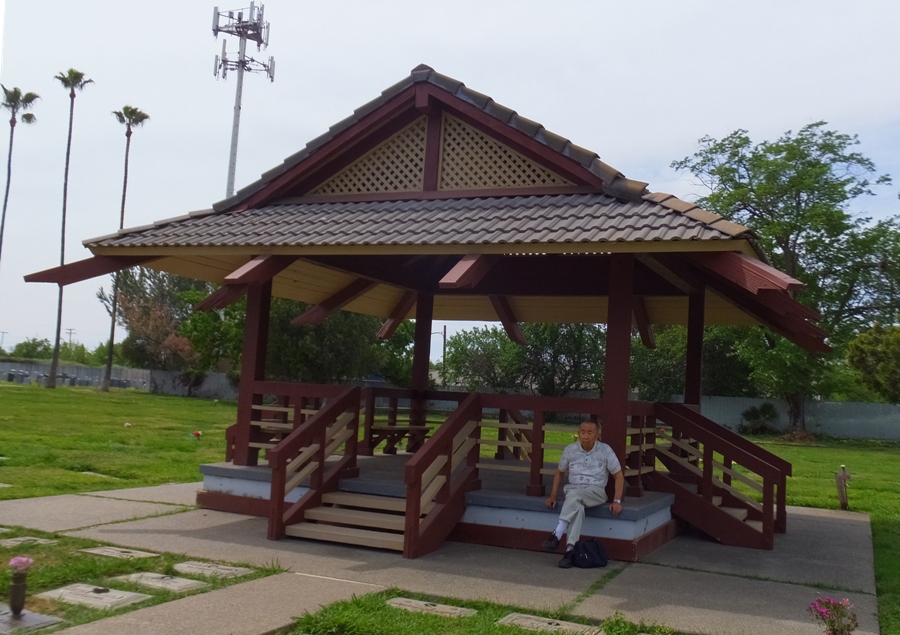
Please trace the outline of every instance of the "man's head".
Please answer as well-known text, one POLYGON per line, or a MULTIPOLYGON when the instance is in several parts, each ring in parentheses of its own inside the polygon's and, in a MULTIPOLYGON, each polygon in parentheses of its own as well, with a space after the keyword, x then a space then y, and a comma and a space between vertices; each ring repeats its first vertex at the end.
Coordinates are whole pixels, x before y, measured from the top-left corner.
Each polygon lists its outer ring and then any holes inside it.
POLYGON ((598 440, 599 440, 601 428, 598 422, 590 420, 587 420, 580 423, 578 430, 578 435, 580 443, 583 449, 590 451, 598 440))

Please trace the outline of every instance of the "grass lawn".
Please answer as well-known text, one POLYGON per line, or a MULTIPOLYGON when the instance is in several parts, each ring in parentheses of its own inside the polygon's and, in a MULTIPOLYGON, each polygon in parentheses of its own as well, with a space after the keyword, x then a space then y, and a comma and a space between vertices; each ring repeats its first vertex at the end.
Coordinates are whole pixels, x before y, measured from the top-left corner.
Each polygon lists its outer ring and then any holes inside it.
POLYGON ((37 386, 0 382, 0 457, 0 482, 13 486, 0 489, 0 500, 201 480, 198 465, 223 460, 225 450, 224 429, 235 422, 236 404, 154 395, 131 389, 115 389, 105 394, 95 389, 61 387, 51 391, 37 386), (192 431, 202 431, 199 441, 191 436, 192 431))
MULTIPOLYGON (((0 457, 0 482, 13 486, 0 489, 0 500, 200 480, 198 465, 224 460, 224 429, 235 421, 236 407, 231 403, 151 395, 133 390, 115 390, 104 394, 93 389, 61 387, 53 390, 0 382, 0 457), (198 442, 190 434, 197 429, 204 434, 198 442)), ((850 470, 850 509, 871 514, 880 620, 883 634, 900 635, 900 443, 825 439, 811 443, 788 442, 761 437, 752 439, 793 464, 794 474, 787 486, 788 504, 833 509, 838 509, 833 473, 843 464, 850 470)), ((571 433, 548 433, 548 442, 571 443, 571 433)), ((490 457, 497 448, 482 446, 482 454, 490 457)), ((496 430, 484 429, 485 438, 496 438, 496 430)), ((555 460, 559 452, 547 452, 547 460, 555 460)))

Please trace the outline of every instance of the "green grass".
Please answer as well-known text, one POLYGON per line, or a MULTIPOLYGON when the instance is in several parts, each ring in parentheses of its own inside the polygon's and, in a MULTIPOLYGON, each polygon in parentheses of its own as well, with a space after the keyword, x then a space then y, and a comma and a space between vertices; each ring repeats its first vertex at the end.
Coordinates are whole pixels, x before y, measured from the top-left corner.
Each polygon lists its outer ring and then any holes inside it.
MULTIPOLYGON (((0 547, 0 558, 4 563, 13 556, 28 556, 36 562, 28 574, 28 595, 25 609, 62 618, 63 622, 52 630, 40 631, 43 633, 93 621, 187 596, 218 589, 284 571, 279 566, 257 567, 244 564, 238 564, 253 570, 251 574, 234 578, 206 578, 178 572, 173 568, 176 563, 194 559, 183 555, 162 552, 159 557, 125 560, 83 553, 79 550, 104 545, 92 540, 82 539, 17 527, 13 527, 11 531, 0 534, 3 539, 21 536, 31 536, 56 540, 56 545, 25 544, 10 548, 0 547), (152 597, 140 603, 108 611, 34 597, 38 593, 77 583, 141 593, 152 597), (138 572, 152 572, 205 581, 208 586, 202 589, 181 593, 151 588, 111 578, 138 572)), ((0 577, 0 598, 8 598, 11 577, 5 570, 0 577)))
POLYGON ((225 452, 224 429, 235 422, 236 406, 230 403, 154 395, 129 389, 112 389, 108 394, 92 388, 60 387, 52 391, 33 385, 22 385, 0 382, 0 457, 0 482, 14 486, 0 489, 0 500, 153 485, 174 482, 189 482, 200 480, 198 466, 203 463, 223 461, 225 452), (204 433, 199 441, 190 436, 196 429, 204 433), (87 475, 81 472, 93 472, 107 477, 87 475))
MULTIPOLYGON (((292 635, 420 635, 424 633, 444 635, 527 635, 535 632, 512 626, 496 625, 497 620, 516 612, 598 626, 599 622, 561 612, 545 612, 483 602, 470 602, 392 589, 384 592, 371 594, 332 604, 314 614, 308 614, 298 619, 293 629, 288 632, 292 635), (385 601, 397 596, 475 609, 475 616, 454 618, 411 612, 388 605, 385 601)), ((662 626, 630 623, 617 615, 603 622, 606 635, 636 635, 641 632, 653 635, 671 635, 675 631, 662 626)))

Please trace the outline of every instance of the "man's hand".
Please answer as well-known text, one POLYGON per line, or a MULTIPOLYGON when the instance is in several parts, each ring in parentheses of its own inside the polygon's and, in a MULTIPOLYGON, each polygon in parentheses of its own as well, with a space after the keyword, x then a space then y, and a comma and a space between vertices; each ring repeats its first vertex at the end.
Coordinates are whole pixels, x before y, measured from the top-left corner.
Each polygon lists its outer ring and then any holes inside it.
POLYGON ((556 496, 557 495, 553 494, 545 500, 545 504, 548 508, 553 509, 555 509, 557 502, 556 496))
POLYGON ((609 509, 611 513, 615 516, 617 516, 621 513, 622 509, 622 504, 614 502, 609 505, 609 509))

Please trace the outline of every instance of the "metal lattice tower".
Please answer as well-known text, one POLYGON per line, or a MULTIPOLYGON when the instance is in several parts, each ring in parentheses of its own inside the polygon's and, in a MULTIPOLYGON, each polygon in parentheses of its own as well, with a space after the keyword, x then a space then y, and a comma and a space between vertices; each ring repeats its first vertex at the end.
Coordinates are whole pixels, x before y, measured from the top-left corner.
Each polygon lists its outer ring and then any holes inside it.
POLYGON ((217 39, 219 32, 240 38, 237 58, 229 59, 226 49, 227 40, 223 40, 221 56, 215 56, 214 76, 226 79, 229 70, 237 70, 237 81, 226 193, 226 197, 231 197, 234 193, 237 151, 240 122, 243 79, 244 72, 264 72, 274 82, 275 59, 270 55, 266 63, 246 56, 246 46, 248 40, 256 43, 258 51, 268 47, 270 24, 264 21, 264 5, 256 6, 252 1, 249 8, 220 12, 218 7, 214 7, 213 23, 212 30, 217 39))

